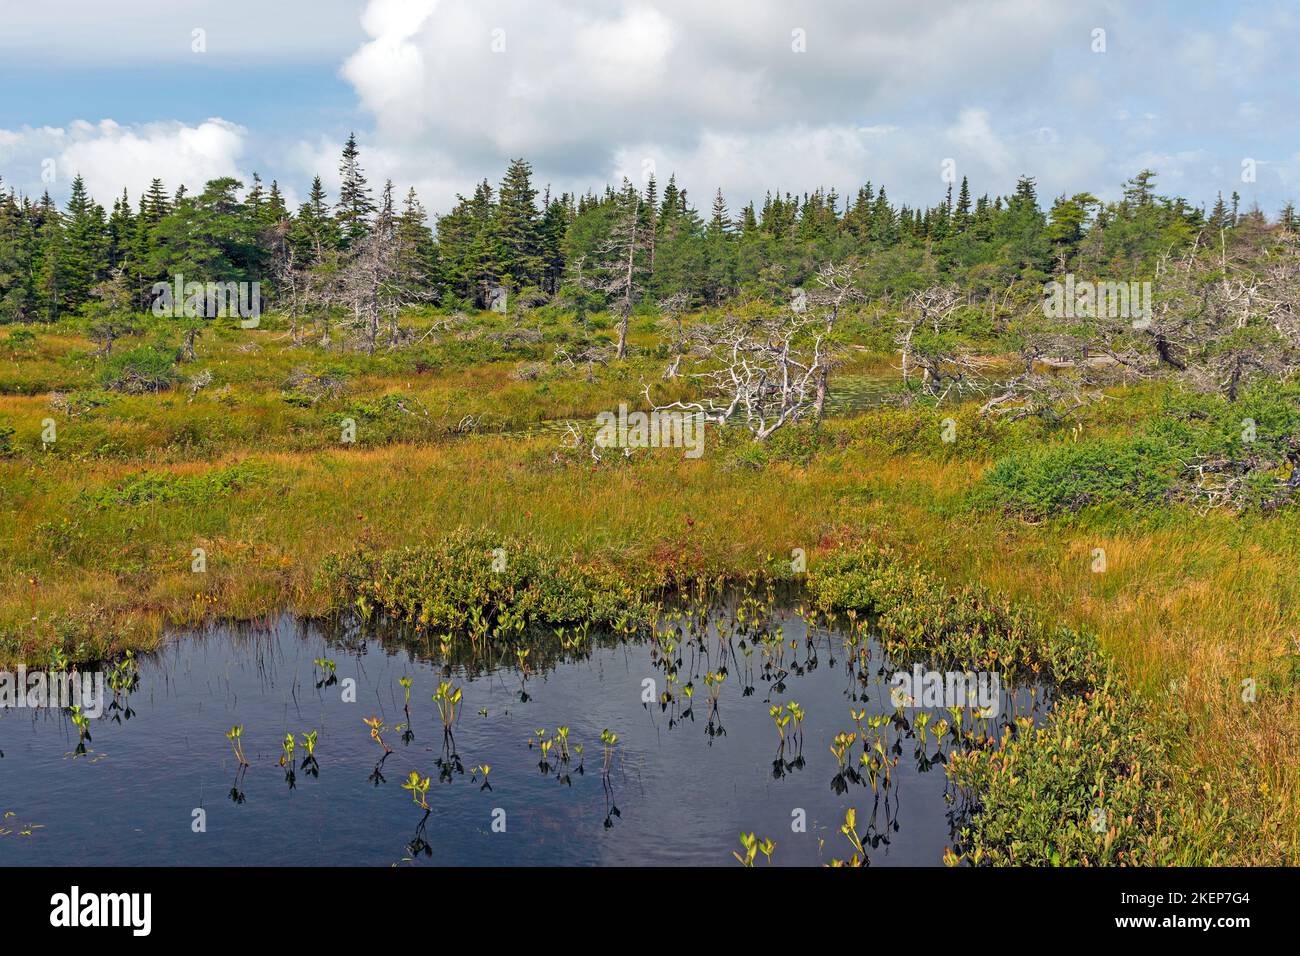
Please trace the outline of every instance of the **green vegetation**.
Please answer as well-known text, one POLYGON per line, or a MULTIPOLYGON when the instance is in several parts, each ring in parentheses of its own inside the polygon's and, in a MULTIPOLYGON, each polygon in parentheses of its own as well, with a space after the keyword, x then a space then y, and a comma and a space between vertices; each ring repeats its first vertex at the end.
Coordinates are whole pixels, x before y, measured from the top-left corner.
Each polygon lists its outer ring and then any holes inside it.
MULTIPOLYGON (((849 614, 859 642, 869 625, 896 659, 997 670, 1010 680, 1048 684, 1060 695, 1049 718, 951 758, 947 769, 976 810, 951 853, 953 861, 1148 864, 1300 861, 1300 585, 1295 572, 1300 482, 1300 343, 1296 223, 1157 196, 1149 173, 1136 176, 1116 204, 1081 194, 1041 210, 1028 178, 1007 198, 959 195, 924 210, 897 208, 870 186, 846 206, 832 195, 777 196, 732 218, 720 196, 709 219, 696 214, 675 181, 537 203, 526 162, 513 163, 499 191, 485 183, 430 230, 416 196, 394 210, 390 188, 372 200, 352 143, 340 206, 331 210, 320 188, 292 215, 278 196, 217 179, 196 196, 169 196, 158 182, 135 210, 124 198, 109 217, 76 185, 69 209, 0 196, 1 255, 0 320, 0 654, 0 662, 95 661, 154 647, 170 629, 285 610, 397 621, 454 654, 490 646, 528 681, 549 648, 650 631, 667 593, 731 581, 799 581, 816 612, 849 614), (1126 315, 1050 316, 1042 309, 1043 282, 1066 271, 1136 282, 1160 275, 1146 324, 1126 315), (180 273, 196 281, 264 281, 269 308, 250 329, 231 316, 154 316, 152 284, 180 273), (614 448, 596 442, 595 416, 624 406, 705 413, 703 455, 691 459, 679 448, 614 448), (384 293, 344 302, 363 266, 384 275, 384 293)), ((895 762, 862 712, 833 740, 842 777, 887 787, 895 762)), ((709 732, 723 733, 718 691, 728 674, 708 668, 700 688, 669 679, 659 704, 681 720, 707 695, 709 732)), ((779 758, 802 753, 801 709, 772 708, 779 758)), ((282 742, 284 767, 316 774, 315 731, 282 742)), ((434 695, 446 750, 463 701, 450 679, 434 695)), ((919 723, 919 742, 972 739, 948 720, 919 723)), ((408 682, 401 726, 367 721, 381 748, 385 729, 411 734, 408 682)), ((601 775, 615 766, 619 736, 602 732, 601 775)), ((405 786, 424 809, 430 779, 413 773, 405 786)), ((738 858, 752 864, 768 845, 748 834, 738 858)), ((859 862, 866 857, 852 814, 843 829, 859 862)), ((567 764, 567 727, 544 744, 567 764)), ((332 661, 319 660, 320 687, 337 680, 332 661)))

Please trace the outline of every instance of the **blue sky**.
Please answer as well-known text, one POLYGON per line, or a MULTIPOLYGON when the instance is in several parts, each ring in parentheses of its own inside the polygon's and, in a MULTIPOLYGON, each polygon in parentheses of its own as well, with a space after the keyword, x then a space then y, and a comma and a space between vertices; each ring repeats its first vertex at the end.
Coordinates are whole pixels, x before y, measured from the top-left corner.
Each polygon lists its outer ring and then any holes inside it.
POLYGON ((1113 199, 1125 178, 1144 165, 1158 170, 1160 189, 1206 203, 1235 190, 1270 214, 1299 195, 1300 11, 1287 3, 1132 2, 1017 0, 899 2, 754 0, 258 0, 6 0, 0 47, 0 174, 8 188, 63 197, 78 170, 104 203, 126 186, 134 197, 153 176, 194 187, 216 174, 276 178, 293 199, 301 198, 315 172, 332 188, 341 141, 355 128, 370 179, 415 187, 436 213, 483 176, 495 181, 512 155, 531 159, 539 183, 579 190, 673 172, 701 207, 720 185, 734 208, 770 189, 801 191, 824 185, 848 194, 866 181, 885 184, 895 202, 933 202, 943 194, 946 161, 979 192, 1006 193, 1023 172, 1037 178, 1043 198, 1086 189, 1113 199))

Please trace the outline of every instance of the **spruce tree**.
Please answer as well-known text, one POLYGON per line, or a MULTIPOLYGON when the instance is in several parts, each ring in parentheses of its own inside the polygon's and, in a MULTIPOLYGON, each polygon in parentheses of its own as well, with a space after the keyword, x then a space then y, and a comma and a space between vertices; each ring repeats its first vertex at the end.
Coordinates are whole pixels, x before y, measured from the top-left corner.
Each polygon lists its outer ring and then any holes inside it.
POLYGON ((432 231, 427 224, 427 214, 414 188, 410 188, 395 226, 395 240, 398 246, 398 267, 399 282, 408 298, 433 297, 439 281, 437 248, 432 231))
POLYGON ((0 323, 30 321, 37 317, 35 278, 35 236, 32 217, 26 203, 19 204, 14 193, 4 194, 0 181, 0 323))
POLYGON ((953 216, 953 225, 957 232, 965 232, 969 227, 971 220, 971 197, 967 177, 963 176, 953 216))
POLYGON ((313 180, 307 201, 301 205, 290 231, 290 240, 301 260, 309 262, 322 262, 329 251, 337 248, 338 236, 334 221, 330 214, 325 192, 318 175, 313 180))
POLYGON ((502 181, 498 195, 495 220, 495 245, 501 257, 500 276, 517 290, 527 286, 541 284, 543 270, 540 222, 535 202, 537 191, 531 184, 531 166, 521 158, 511 162, 502 181))
POLYGON ((91 289, 107 275, 109 246, 107 223, 104 209, 89 197, 82 175, 78 174, 74 179, 67 209, 65 236, 59 264, 60 274, 57 281, 60 291, 57 306, 60 311, 74 309, 89 300, 91 289))
POLYGON ((711 219, 709 226, 710 235, 730 233, 732 226, 728 208, 721 188, 717 188, 713 202, 711 219))
POLYGON ((339 233, 345 246, 364 238, 368 234, 370 218, 375 214, 376 208, 371 196, 368 184, 359 162, 359 151, 354 133, 351 133, 343 150, 339 169, 341 184, 336 219, 339 233))

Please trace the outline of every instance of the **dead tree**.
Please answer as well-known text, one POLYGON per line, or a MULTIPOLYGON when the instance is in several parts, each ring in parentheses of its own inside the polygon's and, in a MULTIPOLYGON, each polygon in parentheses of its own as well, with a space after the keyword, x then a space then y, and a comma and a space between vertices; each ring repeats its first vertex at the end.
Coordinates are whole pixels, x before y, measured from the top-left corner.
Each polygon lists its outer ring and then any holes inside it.
POLYGON ((613 304, 619 317, 616 357, 621 360, 627 356, 627 337, 631 311, 642 291, 641 284, 648 241, 647 231, 641 228, 642 201, 638 192, 625 181, 623 190, 613 198, 609 228, 591 259, 579 257, 576 282, 580 287, 601 293, 607 304, 613 304))
POLYGON ((685 332, 683 314, 690 302, 690 294, 681 290, 659 302, 660 311, 672 326, 672 337, 670 346, 672 357, 669 365, 661 376, 666 380, 676 378, 683 360, 687 353, 689 345, 685 332))
POLYGON ((980 415, 994 415, 1015 420, 1037 415, 1057 423, 1103 397, 1102 386, 1114 377, 1115 364, 1103 356, 1089 355, 1088 339, 1067 333, 1042 332, 1028 335, 1019 353, 1019 370, 1012 376, 989 386, 988 396, 980 409, 980 415))
POLYGON ((956 311, 965 304, 965 298, 955 284, 929 287, 910 294, 897 321, 897 330, 894 341, 899 353, 904 386, 910 389, 914 370, 920 371, 919 388, 924 394, 941 402, 954 392, 958 394, 984 385, 982 374, 983 363, 957 336, 952 322, 956 311))
POLYGON ((784 313, 775 317, 742 320, 730 314, 717 324, 695 326, 690 335, 693 347, 690 353, 699 370, 688 375, 705 393, 699 401, 679 401, 660 406, 654 404, 648 385, 645 389, 647 399, 655 410, 674 409, 702 414, 706 420, 721 425, 741 421, 756 441, 763 441, 783 426, 807 418, 815 412, 817 390, 825 359, 823 350, 824 326, 806 314, 784 313))
POLYGON ((432 294, 408 274, 408 258, 396 237, 392 218, 381 215, 368 235, 354 244, 345 257, 329 268, 316 270, 316 280, 309 291, 312 298, 327 314, 332 307, 344 313, 343 325, 353 333, 368 354, 373 354, 383 333, 393 345, 401 342, 398 318, 402 310, 428 300, 432 294))
MULTIPOLYGON (((817 271, 816 280, 820 287, 804 297, 804 308, 811 306, 815 314, 823 320, 827 342, 831 341, 843 308, 849 304, 862 300, 862 295, 854 282, 855 263, 837 265, 828 262, 817 271)), ((823 417, 829 386, 829 379, 834 363, 829 354, 822 363, 817 384, 814 414, 819 422, 823 417)))

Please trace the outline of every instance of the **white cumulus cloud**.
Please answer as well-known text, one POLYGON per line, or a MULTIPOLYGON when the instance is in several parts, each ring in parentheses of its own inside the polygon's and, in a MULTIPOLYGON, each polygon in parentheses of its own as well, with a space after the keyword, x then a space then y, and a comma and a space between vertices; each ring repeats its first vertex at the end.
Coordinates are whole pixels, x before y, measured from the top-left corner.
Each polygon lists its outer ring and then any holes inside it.
POLYGON ((170 191, 182 184, 194 191, 207 181, 220 176, 234 176, 248 182, 242 158, 248 134, 243 127, 215 117, 194 125, 171 121, 124 125, 107 118, 94 124, 80 119, 62 128, 42 127, 0 131, 0 164, 9 185, 33 196, 48 188, 52 194, 64 195, 71 180, 80 172, 91 195, 107 206, 125 187, 134 200, 155 177, 161 178, 170 191))

